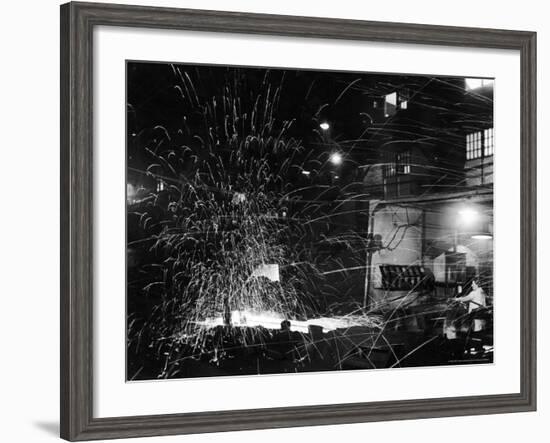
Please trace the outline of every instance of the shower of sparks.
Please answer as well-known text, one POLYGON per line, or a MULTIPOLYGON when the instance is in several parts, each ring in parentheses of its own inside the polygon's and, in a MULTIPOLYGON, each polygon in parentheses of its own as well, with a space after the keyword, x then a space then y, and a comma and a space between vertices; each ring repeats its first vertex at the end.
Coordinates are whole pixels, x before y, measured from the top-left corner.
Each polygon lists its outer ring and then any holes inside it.
MULTIPOLYGON (((206 80, 193 75, 192 70, 173 64, 173 91, 180 99, 183 111, 178 128, 154 126, 139 145, 144 162, 130 167, 133 173, 157 183, 156 189, 139 194, 138 188, 128 185, 129 217, 139 225, 140 238, 128 241, 128 248, 146 252, 148 259, 130 285, 137 294, 130 302, 148 309, 129 309, 128 346, 133 349, 149 348, 152 355, 165 355, 165 367, 158 377, 175 377, 181 360, 208 355, 213 363, 227 357, 228 346, 238 344, 254 346, 268 339, 286 321, 290 321, 290 330, 305 335, 316 325, 333 334, 356 327, 368 328, 371 347, 386 341, 385 332, 402 320, 401 308, 414 302, 414 287, 384 319, 364 306, 332 302, 336 298, 347 300, 329 277, 344 279, 367 273, 365 258, 372 245, 366 226, 360 230, 350 228, 342 218, 366 216, 363 203, 371 198, 364 191, 363 176, 342 179, 332 171, 348 163, 349 154, 375 139, 410 140, 416 136, 389 121, 381 125, 366 125, 364 132, 356 140, 336 140, 337 152, 306 148, 293 130, 294 120, 279 118, 279 109, 284 89, 284 75, 267 71, 260 86, 251 88, 236 69, 213 91, 205 87, 206 80), (323 252, 325 248, 336 245, 346 252, 335 256, 323 252), (220 329, 231 329, 230 333, 219 334, 220 329), (332 300, 323 306, 318 300, 332 300), (149 311, 148 317, 135 313, 149 311)), ((419 220, 408 216, 404 220, 397 212, 377 251, 394 251, 412 229, 420 237, 419 220)), ((340 96, 356 92, 382 95, 389 85, 381 85, 378 91, 368 90, 356 80, 343 87, 340 96)), ((337 360, 339 364, 368 340, 363 336, 351 341, 337 360)), ((455 170, 442 166, 438 172, 445 178, 453 177, 455 170)), ((365 173, 375 167, 385 168, 386 163, 380 161, 360 170, 365 173)), ((307 354, 317 342, 313 337, 302 346, 307 354)), ((324 132, 332 126, 322 120, 317 126, 324 132)), ((319 131, 319 147, 327 141, 319 131)), ((429 143, 435 143, 438 136, 435 131, 429 143)), ((471 115, 463 114, 460 119, 473 119, 471 115)))

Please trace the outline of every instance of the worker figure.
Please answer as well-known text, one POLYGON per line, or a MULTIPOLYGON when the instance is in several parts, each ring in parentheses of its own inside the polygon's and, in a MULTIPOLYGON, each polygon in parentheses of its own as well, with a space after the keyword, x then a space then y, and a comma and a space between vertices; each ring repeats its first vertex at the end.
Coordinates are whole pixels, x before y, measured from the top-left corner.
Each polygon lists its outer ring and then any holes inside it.
POLYGON ((473 332, 477 332, 482 330, 485 326, 485 319, 475 318, 475 310, 486 307, 486 295, 483 289, 479 285, 477 279, 473 279, 471 286, 471 291, 467 295, 460 297, 455 298, 455 301, 459 302, 468 303, 468 314, 473 314, 472 316, 474 317, 472 327, 473 332))

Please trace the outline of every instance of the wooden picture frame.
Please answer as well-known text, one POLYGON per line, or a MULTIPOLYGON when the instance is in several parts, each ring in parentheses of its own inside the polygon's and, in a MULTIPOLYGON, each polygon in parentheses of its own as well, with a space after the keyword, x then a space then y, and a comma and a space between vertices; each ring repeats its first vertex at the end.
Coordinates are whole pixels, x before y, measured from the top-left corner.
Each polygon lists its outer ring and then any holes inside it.
POLYGON ((536 33, 530 32, 317 18, 86 3, 69 3, 61 6, 61 437, 69 441, 273 428, 468 415, 533 411, 536 407, 536 33), (282 408, 103 418, 93 417, 93 296, 93 212, 92 135, 93 101, 92 80, 93 28, 100 25, 111 26, 242 33, 309 38, 341 39, 518 50, 521 58, 521 280, 521 393, 478 396, 293 407, 282 408))

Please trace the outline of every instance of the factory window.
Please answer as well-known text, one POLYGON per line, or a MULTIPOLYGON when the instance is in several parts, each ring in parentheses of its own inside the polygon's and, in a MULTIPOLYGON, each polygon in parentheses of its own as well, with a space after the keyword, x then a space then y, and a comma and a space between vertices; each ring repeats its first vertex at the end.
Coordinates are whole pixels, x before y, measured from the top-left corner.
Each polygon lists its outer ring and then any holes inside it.
POLYGON ((397 91, 392 93, 385 96, 385 105, 384 109, 385 117, 390 117, 394 115, 395 115, 397 107, 397 91))
POLYGON ((493 128, 489 128, 484 130, 484 155, 485 157, 490 156, 494 154, 494 132, 493 128))
POLYGON ((476 133, 467 134, 466 139, 466 159, 469 160, 479 158, 482 156, 482 152, 481 148, 482 144, 481 140, 482 132, 474 132, 476 133))
POLYGON ((410 174, 411 170, 411 168, 410 151, 405 151, 396 155, 396 162, 398 166, 398 173, 401 174, 410 174))
MULTIPOLYGON (((404 88, 398 92, 393 92, 389 94, 385 95, 384 102, 384 114, 386 118, 391 117, 395 115, 398 109, 402 109, 406 110, 408 107, 408 102, 411 96, 410 89, 404 88)), ((377 105, 376 101, 372 104, 375 109, 377 105)))
POLYGON ((384 169, 384 173, 385 177, 393 177, 397 175, 403 175, 411 173, 411 155, 410 151, 402 151, 404 152, 396 153, 392 152, 386 153, 385 160, 384 169))
POLYGON ((410 100, 411 94, 410 90, 408 88, 404 88, 399 91, 398 99, 399 103, 399 107, 402 109, 407 109, 408 107, 408 101, 410 100))
POLYGON ((389 159, 384 165, 384 173, 385 177, 393 177, 395 176, 397 171, 396 164, 394 160, 395 159, 389 159))
POLYGON ((473 133, 467 134, 466 139, 466 159, 471 160, 490 156, 494 154, 494 133, 493 128, 489 128, 482 131, 478 131, 473 133))

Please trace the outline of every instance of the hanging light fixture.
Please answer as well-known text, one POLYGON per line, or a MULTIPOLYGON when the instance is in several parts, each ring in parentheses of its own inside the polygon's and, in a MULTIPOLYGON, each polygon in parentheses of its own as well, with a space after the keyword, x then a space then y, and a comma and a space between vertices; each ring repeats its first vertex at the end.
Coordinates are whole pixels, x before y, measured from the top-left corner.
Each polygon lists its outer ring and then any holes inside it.
POLYGON ((469 235, 472 239, 481 240, 493 238, 492 229, 492 225, 488 216, 481 211, 480 208, 473 205, 467 205, 458 210, 458 227, 462 233, 469 235))
POLYGON ((485 220, 484 219, 472 233, 471 236, 472 239, 481 240, 493 239, 492 227, 489 222, 490 221, 485 220))

